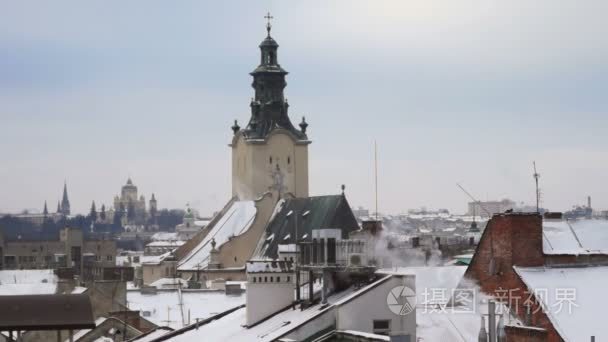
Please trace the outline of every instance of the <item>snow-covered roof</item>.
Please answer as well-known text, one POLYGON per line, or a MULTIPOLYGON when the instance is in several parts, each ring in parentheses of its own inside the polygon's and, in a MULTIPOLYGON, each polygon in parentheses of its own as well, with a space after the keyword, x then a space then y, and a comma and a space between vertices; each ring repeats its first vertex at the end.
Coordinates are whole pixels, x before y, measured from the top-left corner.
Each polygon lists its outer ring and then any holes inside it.
POLYGON ((137 342, 148 342, 153 341, 158 338, 172 331, 174 331, 173 330, 167 327, 159 327, 155 329, 137 337, 133 339, 132 339, 128 341, 137 342))
POLYGON ((147 244, 146 247, 173 247, 177 248, 185 243, 185 241, 177 240, 173 240, 175 241, 153 241, 147 244))
POLYGON ((246 269, 247 273, 290 273, 294 272, 293 266, 293 262, 289 261, 263 260, 253 260, 251 261, 247 261, 246 265, 246 269))
POLYGON ((88 289, 89 288, 78 286, 77 286, 72 290, 71 294, 81 294, 87 291, 88 289))
POLYGON ((454 312, 449 309, 444 312, 433 311, 430 309, 417 308, 416 318, 417 320, 417 341, 424 342, 449 341, 454 342, 464 342, 477 341, 481 325, 481 316, 477 313, 454 312))
POLYGON ((588 341, 592 335, 599 341, 608 340, 608 325, 604 324, 604 313, 606 309, 605 298, 608 285, 608 266, 586 267, 550 268, 546 267, 526 268, 513 266, 515 270, 531 292, 538 291, 537 299, 541 301, 543 308, 556 330, 565 341, 588 341), (562 300, 568 297, 572 300, 562 300))
POLYGON ((308 321, 332 309, 332 305, 339 305, 345 301, 364 293, 375 286, 379 282, 387 281, 387 277, 383 277, 375 282, 358 290, 354 290, 352 287, 341 292, 330 295, 327 299, 330 306, 323 308, 321 303, 313 305, 303 310, 298 310, 287 309, 253 326, 248 328, 242 325, 246 323, 246 307, 241 308, 217 320, 201 326, 197 329, 187 331, 171 338, 171 342, 178 342, 205 341, 211 342, 236 341, 273 341, 308 321))
POLYGON ((551 220, 545 219, 543 222, 543 250, 545 254, 572 254, 576 255, 583 254, 608 254, 608 220, 585 219, 575 220, 551 220))
POLYGON ((297 249, 296 248, 296 244, 282 244, 278 245, 278 252, 281 253, 295 253, 297 249))
POLYGON ((187 280, 180 278, 161 278, 151 283, 150 286, 160 289, 168 287, 176 287, 181 284, 181 285, 185 287, 188 283, 187 280))
POLYGON ((188 314, 190 314, 190 323, 194 323, 197 318, 203 319, 241 305, 245 303, 245 295, 232 295, 228 296, 223 292, 203 290, 158 290, 156 294, 143 294, 139 291, 127 291, 127 297, 128 305, 131 310, 139 310, 141 316, 159 326, 168 326, 174 329, 181 328, 188 324, 188 314), (180 305, 180 292, 181 294, 181 302, 184 305, 180 305))
POLYGON ((417 296, 417 303, 423 304, 429 300, 428 295, 425 295, 425 291, 428 293, 434 289, 445 289, 448 295, 446 299, 447 300, 451 291, 457 287, 463 276, 466 270, 467 266, 439 266, 437 267, 410 267, 388 268, 379 270, 378 273, 385 274, 408 275, 415 275, 416 283, 416 287, 415 291, 417 296))
POLYGON ((435 304, 446 305, 450 299, 454 289, 456 289, 466 270, 467 266, 444 266, 440 267, 404 267, 380 269, 379 273, 387 274, 416 275, 417 315, 417 338, 422 342, 449 341, 468 342, 477 340, 481 322, 480 312, 469 312, 447 309, 443 311, 430 307, 435 304), (438 289, 440 294, 432 294, 438 289))
POLYGON ((382 341, 390 341, 390 337, 388 336, 369 333, 359 331, 349 330, 340 330, 339 333, 342 333, 348 335, 359 337, 361 337, 367 340, 382 341))
POLYGON ((194 270, 204 268, 208 265, 209 259, 209 253, 212 249, 210 240, 215 239, 217 249, 228 241, 231 237, 240 235, 247 231, 253 222, 257 212, 257 210, 253 201, 236 201, 228 208, 224 214, 211 229, 204 239, 183 258, 178 265, 178 270, 194 270))
MULTIPOLYGON (((73 338, 74 342, 78 340, 93 330, 91 329, 81 329, 74 333, 73 338)), ((102 323, 108 318, 105 317, 100 317, 95 320, 95 325, 98 326, 102 323)), ((69 342, 70 340, 69 338, 64 341, 65 342, 69 342)))
POLYGON ((211 220, 196 220, 194 223, 196 226, 203 227, 209 224, 211 220))
POLYGON ((57 277, 52 270, 46 269, 48 270, 0 270, 0 295, 24 295, 47 294, 55 294, 57 287, 57 277))
POLYGON ((178 233, 174 232, 158 232, 154 234, 153 234, 151 238, 152 241, 170 241, 179 240, 178 233))
POLYGON ((140 257, 140 263, 143 264, 148 264, 155 265, 160 263, 165 259, 170 256, 171 256, 171 252, 168 252, 161 255, 153 256, 145 256, 145 255, 140 257))

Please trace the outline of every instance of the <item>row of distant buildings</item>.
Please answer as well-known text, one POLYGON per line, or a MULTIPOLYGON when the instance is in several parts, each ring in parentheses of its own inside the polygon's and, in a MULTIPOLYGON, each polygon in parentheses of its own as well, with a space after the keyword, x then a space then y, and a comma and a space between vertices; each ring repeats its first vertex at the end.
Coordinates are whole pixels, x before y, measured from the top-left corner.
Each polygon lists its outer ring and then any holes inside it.
MULTIPOLYGON (((113 206, 106 208, 104 204, 100 207, 95 207, 94 201, 91 210, 95 209, 97 214, 96 221, 100 223, 110 224, 114 222, 115 215, 121 214, 121 225, 142 225, 146 224, 149 218, 154 218, 158 211, 158 203, 154 194, 152 194, 147 206, 144 195, 138 195, 138 189, 129 176, 125 185, 122 186, 120 194, 115 196, 113 200, 113 206)), ((52 220, 56 222, 63 217, 71 217, 71 206, 68 194, 67 183, 64 184, 62 200, 58 202, 56 212, 49 211, 46 200, 42 212, 38 213, 30 213, 26 212, 12 215, 13 216, 27 221, 37 225, 42 225, 45 220, 52 220)))

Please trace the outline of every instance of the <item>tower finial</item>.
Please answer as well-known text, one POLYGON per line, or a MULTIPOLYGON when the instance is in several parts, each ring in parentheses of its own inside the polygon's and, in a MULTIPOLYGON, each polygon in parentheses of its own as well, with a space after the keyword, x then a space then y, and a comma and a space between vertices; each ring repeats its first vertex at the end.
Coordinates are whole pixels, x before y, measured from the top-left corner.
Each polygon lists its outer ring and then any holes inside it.
POLYGON ((271 22, 271 20, 275 17, 271 16, 270 12, 266 12, 268 13, 263 17, 268 20, 267 21, 266 27, 268 36, 270 36, 270 32, 272 27, 271 22))

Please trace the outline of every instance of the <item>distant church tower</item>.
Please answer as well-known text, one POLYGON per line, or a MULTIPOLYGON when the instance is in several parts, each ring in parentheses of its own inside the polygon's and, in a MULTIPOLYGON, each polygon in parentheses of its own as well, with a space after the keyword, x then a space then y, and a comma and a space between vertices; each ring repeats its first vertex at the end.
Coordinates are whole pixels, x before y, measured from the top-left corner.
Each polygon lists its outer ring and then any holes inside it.
MULTIPOLYGON (((288 116, 289 105, 283 93, 286 84, 285 77, 288 73, 278 63, 278 43, 270 36, 271 26, 269 21, 267 27, 267 36, 259 46, 261 51, 260 65, 250 74, 253 78, 252 86, 255 91, 255 96, 250 103, 251 117, 246 127, 241 129, 236 121, 232 127, 234 134, 231 145, 232 151, 232 194, 242 200, 251 200, 257 198, 267 191, 272 191, 280 197, 288 192, 298 197, 309 197, 308 170, 308 146, 311 142, 306 135, 307 124, 303 117, 298 130, 294 127, 288 116)), ((269 14, 266 19, 272 19, 269 14)))
POLYGON ((61 214, 66 216, 70 215, 70 203, 68 198, 67 189, 67 183, 64 182, 64 186, 62 199, 61 203, 60 212, 61 214))

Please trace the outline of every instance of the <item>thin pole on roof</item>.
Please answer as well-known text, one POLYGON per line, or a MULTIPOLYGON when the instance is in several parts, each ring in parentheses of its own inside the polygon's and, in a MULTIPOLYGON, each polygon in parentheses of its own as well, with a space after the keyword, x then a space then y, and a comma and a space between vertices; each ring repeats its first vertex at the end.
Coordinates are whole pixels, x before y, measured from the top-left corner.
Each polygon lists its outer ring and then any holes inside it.
POLYGON ((533 177, 535 180, 536 189, 535 187, 536 198, 536 209, 537 213, 540 213, 540 196, 539 181, 540 175, 537 171, 535 161, 533 161, 533 165, 534 171, 533 177))
POLYGON ((378 171, 377 150, 377 143, 375 139, 374 141, 374 161, 375 181, 375 216, 377 222, 378 220, 378 171))

